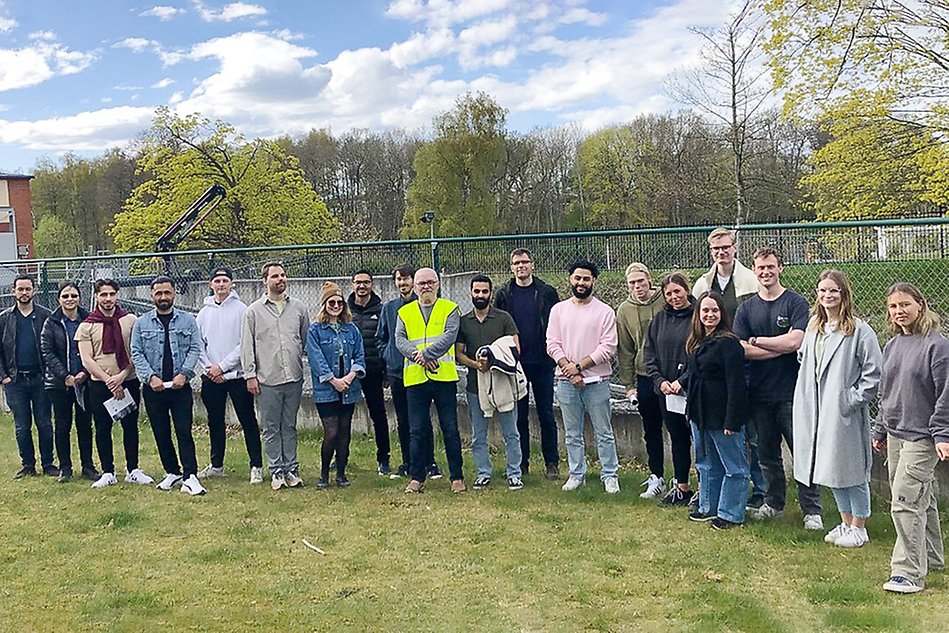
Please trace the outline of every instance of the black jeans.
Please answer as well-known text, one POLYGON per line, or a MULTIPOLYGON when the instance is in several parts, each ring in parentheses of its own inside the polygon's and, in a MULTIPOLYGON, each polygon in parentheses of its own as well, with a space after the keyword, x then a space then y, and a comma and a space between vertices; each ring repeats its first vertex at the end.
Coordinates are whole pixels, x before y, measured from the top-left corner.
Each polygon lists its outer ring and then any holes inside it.
MULTIPOLYGON (((541 449, 545 464, 550 465, 557 465, 559 461, 558 448, 558 432, 553 410, 554 378, 552 365, 546 363, 522 363, 525 375, 532 390, 540 429, 541 449)), ((520 438, 522 460, 521 465, 522 473, 527 474, 530 454, 529 396, 525 395, 517 404, 517 427, 520 438)))
POLYGON ((658 395, 663 421, 669 434, 675 479, 681 484, 688 484, 692 462, 691 449, 691 429, 688 421, 684 415, 669 412, 665 407, 663 395, 658 395))
MULTIPOLYGON (((405 387, 401 377, 388 376, 392 398, 397 420, 397 432, 399 439, 402 464, 408 468, 411 463, 411 439, 407 396, 405 387)), ((428 458, 429 464, 434 464, 434 448, 428 458)), ((431 425, 430 417, 428 424, 431 425)))
POLYGON ((90 407, 88 401, 88 390, 83 391, 85 398, 85 410, 77 401, 75 388, 51 389, 46 392, 52 404, 54 419, 54 437, 60 469, 65 472, 72 472, 73 468, 71 457, 71 432, 73 419, 75 423, 81 469, 94 468, 92 453, 93 436, 90 407))
POLYGON ((647 455, 649 471, 660 478, 664 478, 664 446, 662 430, 663 424, 662 409, 660 405, 660 396, 655 392, 652 380, 644 376, 637 376, 637 386, 638 408, 643 425, 644 439, 647 455))
POLYGON ((41 463, 44 468, 54 466, 54 445, 50 403, 41 373, 37 372, 29 374, 20 371, 16 378, 10 383, 4 386, 5 396, 14 418, 15 438, 23 467, 31 469, 36 468, 36 456, 31 427, 36 424, 41 463))
POLYGON ((384 377, 380 372, 375 374, 367 374, 360 382, 368 412, 373 424, 374 436, 377 449, 376 456, 377 463, 389 464, 391 450, 387 415, 382 384, 384 377))
POLYGON ((434 453, 434 434, 429 413, 430 405, 434 402, 444 441, 451 481, 463 479, 463 468, 460 437, 457 424, 457 415, 456 382, 443 382, 430 380, 420 384, 411 386, 406 389, 410 424, 410 440, 411 450, 410 473, 413 480, 424 481, 427 469, 432 463, 431 457, 434 453))
POLYGON ((203 376, 202 381, 201 399, 207 411, 210 447, 210 465, 217 468, 223 467, 226 447, 226 427, 225 414, 227 398, 230 398, 239 422, 243 430, 244 440, 251 467, 262 467, 262 451, 260 431, 254 407, 253 395, 246 390, 246 379, 239 378, 217 383, 203 376))
POLYGON ((146 411, 152 428, 162 465, 166 473, 181 475, 186 478, 197 473, 196 452, 192 433, 193 413, 193 396, 191 387, 187 385, 180 389, 165 389, 161 391, 154 391, 146 385, 143 394, 146 411), (174 431, 181 457, 180 467, 172 438, 172 420, 174 424, 174 431))
POLYGON ((355 407, 355 403, 345 404, 337 401, 326 403, 315 403, 324 429, 324 434, 321 449, 321 479, 328 480, 330 465, 335 454, 335 461, 337 477, 344 477, 350 453, 352 418, 355 407))
MULTIPOLYGON (((104 383, 99 381, 90 381, 89 388, 89 404, 95 424, 95 440, 103 473, 115 474, 115 469, 113 453, 112 432, 113 420, 103 405, 105 401, 113 397, 111 393, 104 383)), ((131 471, 138 468, 139 449, 138 442, 139 438, 138 423, 140 396, 140 384, 138 380, 128 380, 123 383, 123 388, 129 392, 136 404, 136 408, 120 420, 123 431, 123 443, 127 470, 131 471)))
MULTIPOLYGON (((758 437, 758 456, 766 484, 765 502, 771 507, 777 510, 783 510, 786 502, 786 481, 781 446, 782 438, 793 455, 793 442, 792 401, 785 402, 752 402, 752 413, 758 437)), ((818 485, 806 486, 797 481, 799 503, 803 514, 821 514, 821 507, 819 489, 818 485)))

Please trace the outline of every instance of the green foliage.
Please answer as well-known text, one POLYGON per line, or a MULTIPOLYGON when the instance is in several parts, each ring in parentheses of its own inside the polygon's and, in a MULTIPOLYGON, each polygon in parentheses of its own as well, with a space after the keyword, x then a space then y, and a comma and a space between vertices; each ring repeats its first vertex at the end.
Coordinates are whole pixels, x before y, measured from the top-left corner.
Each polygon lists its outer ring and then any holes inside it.
POLYGON ((219 184, 227 190, 227 197, 202 225, 187 238, 184 248, 222 248, 279 245, 338 241, 341 234, 340 224, 306 181, 296 159, 285 152, 277 142, 257 139, 249 143, 229 125, 219 121, 214 123, 194 115, 181 118, 164 108, 159 110, 152 127, 144 136, 138 169, 150 178, 134 189, 109 231, 118 251, 145 251, 153 249, 156 238, 210 185, 219 184))
POLYGON ((48 215, 38 220, 33 236, 37 257, 44 258, 71 257, 81 253, 83 249, 81 235, 76 230, 57 215, 48 215))

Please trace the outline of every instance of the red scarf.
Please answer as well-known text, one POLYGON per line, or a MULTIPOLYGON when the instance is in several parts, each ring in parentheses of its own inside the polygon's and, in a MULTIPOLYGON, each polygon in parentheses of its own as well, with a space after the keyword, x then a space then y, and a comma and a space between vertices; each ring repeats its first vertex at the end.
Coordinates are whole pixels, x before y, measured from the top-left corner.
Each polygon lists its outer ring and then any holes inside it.
POLYGON ((120 371, 125 369, 130 363, 119 320, 129 313, 117 305, 111 317, 104 315, 97 307, 83 322, 103 324, 103 338, 101 350, 103 354, 115 354, 118 367, 120 371))

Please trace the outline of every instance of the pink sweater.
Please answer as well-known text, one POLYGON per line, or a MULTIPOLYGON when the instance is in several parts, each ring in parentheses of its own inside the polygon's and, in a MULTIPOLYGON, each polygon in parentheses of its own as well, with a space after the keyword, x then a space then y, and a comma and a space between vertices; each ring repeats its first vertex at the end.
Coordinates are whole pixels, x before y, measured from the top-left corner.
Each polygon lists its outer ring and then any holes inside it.
MULTIPOLYGON (((612 374, 611 359, 615 354, 617 346, 617 338, 614 309, 594 297, 588 304, 577 304, 571 299, 557 303, 551 310, 546 335, 546 347, 548 355, 556 362, 565 357, 572 362, 578 362, 588 355, 596 364, 584 370, 583 376, 599 376, 608 380, 612 374)), ((562 376, 559 366, 556 371, 556 376, 562 376)))

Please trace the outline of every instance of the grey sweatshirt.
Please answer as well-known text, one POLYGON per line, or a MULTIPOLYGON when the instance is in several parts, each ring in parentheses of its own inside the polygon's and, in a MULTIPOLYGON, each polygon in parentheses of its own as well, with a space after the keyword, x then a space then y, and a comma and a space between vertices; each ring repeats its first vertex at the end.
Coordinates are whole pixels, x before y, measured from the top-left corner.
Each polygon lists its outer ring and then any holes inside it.
POLYGON ((883 352, 883 368, 879 391, 880 399, 880 409, 873 439, 885 440, 887 432, 903 440, 914 441, 931 439, 937 442, 949 442, 949 341, 938 332, 934 331, 926 335, 898 335, 887 343, 883 352))
MULTIPOLYGON (((445 354, 456 341, 460 327, 460 310, 456 307, 446 320, 445 330, 442 336, 432 342, 423 352, 423 356, 429 360, 436 360, 445 354)), ((396 331, 396 347, 404 357, 410 358, 416 350, 415 346, 409 340, 405 325, 401 318, 397 318, 396 331)), ((426 306, 419 304, 426 325, 431 315, 434 305, 426 306)))

